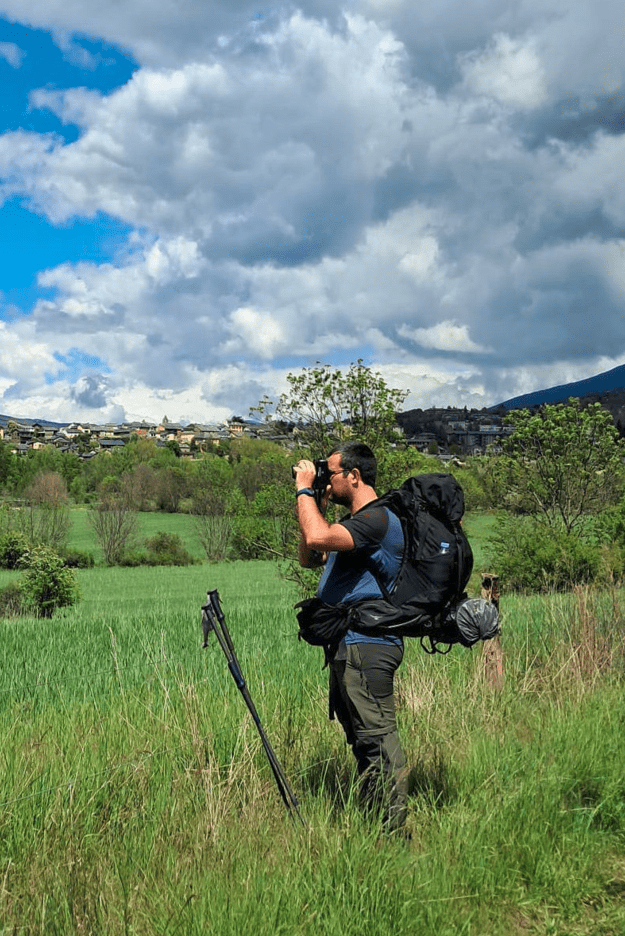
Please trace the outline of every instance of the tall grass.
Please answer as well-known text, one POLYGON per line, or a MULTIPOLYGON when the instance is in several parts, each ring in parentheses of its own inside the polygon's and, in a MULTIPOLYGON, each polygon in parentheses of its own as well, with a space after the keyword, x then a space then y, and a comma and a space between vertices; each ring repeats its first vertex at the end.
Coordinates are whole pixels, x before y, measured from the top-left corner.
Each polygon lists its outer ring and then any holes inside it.
POLYGON ((454 650, 448 657, 429 658, 410 640, 398 684, 400 732, 412 770, 408 842, 385 838, 356 808, 352 762, 338 726, 327 721, 326 678, 318 651, 296 640, 292 608, 296 596, 269 563, 235 563, 180 569, 93 569, 80 572, 84 601, 46 623, 32 619, 1 621, 0 723, 3 739, 0 763, 0 933, 239 934, 482 934, 616 934, 625 930, 625 777, 623 769, 622 596, 586 592, 549 599, 504 599, 505 687, 497 692, 484 675, 480 651, 454 650), (218 589, 247 683, 269 737, 300 800, 305 829, 290 820, 280 800, 253 723, 214 640, 201 650, 200 608, 210 588, 218 589))

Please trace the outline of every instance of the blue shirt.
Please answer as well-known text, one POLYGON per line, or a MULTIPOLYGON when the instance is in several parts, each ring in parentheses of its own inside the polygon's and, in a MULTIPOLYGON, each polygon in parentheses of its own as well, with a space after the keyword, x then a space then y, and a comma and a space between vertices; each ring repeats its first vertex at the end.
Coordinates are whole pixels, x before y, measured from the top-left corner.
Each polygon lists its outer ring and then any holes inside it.
MULTIPOLYGON (((377 579, 370 569, 373 565, 377 575, 387 590, 391 589, 400 568, 404 549, 404 538, 399 518, 387 508, 366 505, 353 515, 340 521, 349 531, 354 541, 354 549, 349 551, 331 552, 317 589, 317 596, 327 604, 350 603, 370 598, 382 598, 383 594, 377 579)), ((345 643, 382 643, 402 646, 401 638, 369 636, 359 632, 349 631, 345 638, 345 643)))

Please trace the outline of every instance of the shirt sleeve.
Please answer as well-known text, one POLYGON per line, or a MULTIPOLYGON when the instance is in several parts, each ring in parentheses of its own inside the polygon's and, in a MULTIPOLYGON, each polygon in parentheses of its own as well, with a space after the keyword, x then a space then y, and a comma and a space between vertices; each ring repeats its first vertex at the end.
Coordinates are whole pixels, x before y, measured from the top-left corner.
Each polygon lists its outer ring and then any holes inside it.
POLYGON ((369 509, 363 508, 355 514, 340 521, 349 531, 354 541, 356 550, 367 548, 374 549, 380 545, 388 529, 388 513, 383 507, 373 507, 369 509))

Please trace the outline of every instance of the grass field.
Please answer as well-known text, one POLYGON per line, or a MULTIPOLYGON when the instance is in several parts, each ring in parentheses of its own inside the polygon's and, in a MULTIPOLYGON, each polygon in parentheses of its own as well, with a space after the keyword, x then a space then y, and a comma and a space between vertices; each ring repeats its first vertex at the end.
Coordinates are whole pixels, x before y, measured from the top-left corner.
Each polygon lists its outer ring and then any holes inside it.
MULTIPOLYGON (((139 525, 137 536, 140 542, 161 532, 173 533, 180 536, 190 554, 198 560, 203 560, 205 555, 196 531, 193 518, 187 514, 172 514, 156 512, 138 513, 139 525)), ((71 513, 72 525, 68 542, 69 547, 91 553, 97 564, 102 564, 102 551, 97 542, 89 522, 89 508, 73 507, 71 513)))
MULTIPOLYGON (((180 536, 191 555, 200 560, 206 558, 195 527, 193 517, 187 514, 170 514, 155 512, 139 513, 139 538, 143 540, 160 532, 174 533, 180 536)), ((102 552, 96 541, 93 531, 89 524, 89 509, 76 507, 71 511, 72 525, 68 545, 72 548, 92 553, 97 563, 102 563, 102 552)), ((485 543, 494 526, 494 516, 488 513, 477 512, 467 515, 464 525, 471 542, 475 557, 475 568, 482 571, 486 564, 485 543)))
MULTIPOLYGON (((267 934, 493 936, 618 936, 625 931, 625 784, 623 745, 623 597, 619 592, 521 599, 503 595, 505 683, 498 692, 485 676, 482 652, 454 649, 449 656, 429 658, 410 640, 398 682, 400 732, 412 769, 408 843, 384 838, 374 822, 364 820, 355 803, 353 766, 339 727, 327 720, 326 679, 319 651, 296 640, 292 606, 297 596, 271 563, 233 563, 182 568, 94 569, 80 571, 82 603, 48 620, 1 620, 0 719, 3 741, 0 765, 0 934, 267 934), (202 650, 200 607, 209 589, 217 587, 247 683, 271 742, 299 799, 305 828, 290 819, 280 799, 254 725, 214 639, 202 650)), ((0 587, 15 574, 2 572, 0 587)))

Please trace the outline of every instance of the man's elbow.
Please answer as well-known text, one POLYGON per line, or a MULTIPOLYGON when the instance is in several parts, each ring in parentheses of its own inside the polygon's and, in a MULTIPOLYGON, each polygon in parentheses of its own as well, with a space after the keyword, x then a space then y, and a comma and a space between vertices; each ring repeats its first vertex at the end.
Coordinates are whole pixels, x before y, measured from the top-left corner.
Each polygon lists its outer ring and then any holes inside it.
POLYGON ((309 553, 322 553, 328 548, 326 542, 319 536, 312 533, 304 534, 302 538, 305 550, 309 553))

